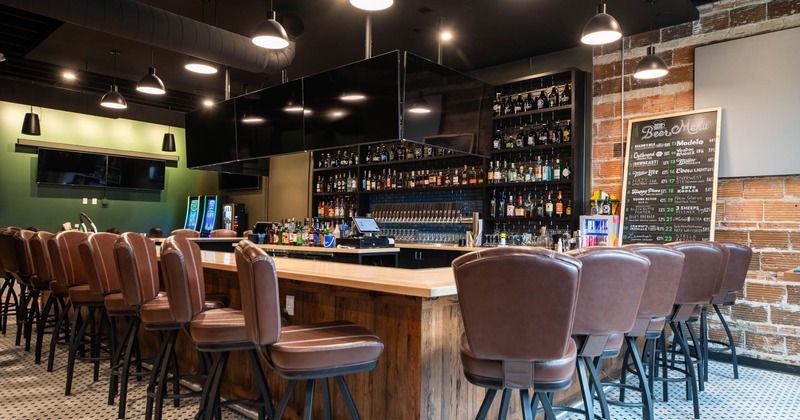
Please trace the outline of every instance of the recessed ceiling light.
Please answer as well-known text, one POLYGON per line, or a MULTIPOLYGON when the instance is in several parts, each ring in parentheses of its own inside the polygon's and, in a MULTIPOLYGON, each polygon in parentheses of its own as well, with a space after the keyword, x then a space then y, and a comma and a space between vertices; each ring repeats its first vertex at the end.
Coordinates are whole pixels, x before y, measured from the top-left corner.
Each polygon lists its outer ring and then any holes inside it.
POLYGON ((442 41, 449 41, 453 39, 453 35, 452 32, 448 31, 443 31, 440 36, 442 41))
POLYGON ((76 73, 70 70, 67 70, 62 73, 62 75, 63 79, 71 81, 71 80, 75 80, 77 78, 76 73))
POLYGON ((366 96, 364 94, 353 92, 349 92, 351 93, 345 93, 339 98, 343 101, 350 102, 361 101, 366 99, 366 96))
POLYGON ((202 103, 204 107, 210 107, 214 106, 215 103, 214 102, 212 99, 206 98, 207 99, 203 99, 202 103))

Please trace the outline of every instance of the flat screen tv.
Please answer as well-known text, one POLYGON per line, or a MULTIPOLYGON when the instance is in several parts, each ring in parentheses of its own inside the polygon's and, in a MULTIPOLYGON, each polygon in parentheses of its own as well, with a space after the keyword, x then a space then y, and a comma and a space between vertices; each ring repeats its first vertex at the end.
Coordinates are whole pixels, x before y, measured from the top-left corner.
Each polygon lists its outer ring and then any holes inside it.
POLYGON ((303 110, 303 102, 302 80, 297 80, 257 91, 235 98, 236 106, 236 123, 238 159, 244 160, 304 151, 303 110))
POLYGON ((119 156, 109 155, 106 183, 107 187, 146 190, 163 190, 165 183, 165 161, 161 160, 153 160, 119 156))
POLYGON ((221 172, 219 175, 219 189, 224 191, 245 190, 258 190, 261 186, 261 176, 234 174, 221 172))
POLYGON ((95 187, 102 187, 106 185, 107 155, 99 154, 39 148, 38 153, 37 176, 36 183, 72 186, 95 187))
POLYGON ((234 161, 238 159, 236 137, 236 112, 234 99, 215 104, 212 107, 191 112, 186 114, 185 119, 186 151, 188 168, 196 168, 234 161))

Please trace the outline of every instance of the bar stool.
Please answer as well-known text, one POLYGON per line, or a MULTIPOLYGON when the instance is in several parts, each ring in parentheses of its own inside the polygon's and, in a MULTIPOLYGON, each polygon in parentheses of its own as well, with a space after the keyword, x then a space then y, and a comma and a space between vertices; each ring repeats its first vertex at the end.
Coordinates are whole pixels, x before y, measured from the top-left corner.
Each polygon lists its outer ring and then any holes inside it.
POLYGON ((609 400, 608 404, 630 407, 640 404, 625 403, 625 389, 638 390, 642 396, 643 418, 653 418, 652 401, 654 360, 653 353, 656 340, 660 337, 665 324, 666 317, 671 314, 684 263, 684 256, 681 252, 663 245, 649 244, 633 244, 624 247, 647 257, 651 263, 633 329, 625 335, 627 346, 619 382, 608 383, 603 381, 602 386, 614 386, 620 388, 620 401, 609 400), (629 359, 634 362, 634 369, 640 385, 636 388, 626 383, 629 359), (645 338, 643 353, 647 356, 648 367, 645 371, 636 343, 637 338, 645 338))
POLYGON ((16 274, 20 287, 26 289, 22 303, 25 314, 23 320, 23 336, 25 339, 25 351, 30 351, 32 335, 32 329, 34 322, 38 322, 40 315, 39 299, 42 289, 47 290, 47 284, 43 288, 40 282, 34 283, 36 274, 31 255, 30 246, 30 239, 37 234, 30 230, 20 230, 15 233, 12 239, 17 263, 13 274, 16 274))
POLYGON ((576 345, 571 335, 576 308, 582 265, 576 258, 539 248, 508 247, 482 250, 460 256, 452 262, 461 314, 465 330, 460 339, 460 357, 465 377, 471 384, 488 389, 476 419, 485 419, 498 390, 503 390, 499 419, 507 417, 512 390, 519 390, 523 415, 526 420, 535 418, 531 407, 537 408, 540 400, 548 420, 556 418, 547 393, 566 389, 571 385, 575 371, 576 345), (530 387, 535 395, 532 403, 530 396, 530 387))
POLYGON ((68 290, 64 288, 63 293, 56 293, 51 286, 53 282, 53 268, 46 242, 55 235, 45 231, 39 231, 30 240, 30 247, 31 255, 36 274, 34 282, 35 288, 44 291, 49 291, 47 299, 41 312, 37 326, 37 331, 35 349, 35 364, 40 364, 44 337, 49 322, 53 321, 54 330, 53 340, 58 341, 60 332, 64 332, 65 343, 69 335, 69 331, 64 322, 67 306, 65 301, 68 297, 68 290), (53 310, 54 320, 50 317, 53 310))
POLYGON ((70 321, 70 311, 72 308, 72 303, 69 297, 69 285, 67 279, 66 267, 61 263, 59 250, 55 235, 46 237, 46 249, 50 260, 52 280, 49 287, 52 294, 64 304, 63 310, 59 316, 51 336, 47 370, 48 372, 52 372, 54 368, 55 352, 57 344, 64 344, 68 346, 71 334, 70 321), (60 334, 63 330, 64 334, 64 339, 61 343, 60 334))
MULTIPOLYGON (((623 344, 625 335, 633 329, 650 268, 650 261, 645 257, 624 248, 608 247, 590 247, 566 253, 582 262, 582 270, 576 312, 572 332, 578 351, 577 368, 585 409, 583 413, 587 419, 594 418, 593 403, 593 390, 597 392, 603 418, 608 418, 608 406, 600 380, 599 366, 603 358, 613 357, 618 355, 623 344), (590 375, 586 378, 586 370, 590 375)), ((560 410, 581 412, 570 407, 559 407, 560 410)))
MULTIPOLYGON (((22 335, 24 331, 24 324, 27 314, 27 293, 28 285, 22 282, 18 275, 19 267, 13 238, 19 230, 6 229, 0 232, 0 260, 5 271, 6 281, 5 283, 10 291, 14 293, 16 313, 15 315, 17 328, 15 341, 15 345, 20 346, 22 335), (13 292, 15 283, 19 285, 19 294, 13 292)), ((7 309, 4 324, 7 323, 8 311, 7 309)), ((6 304, 6 310, 9 302, 7 295, 6 304)))
MULTIPOLYGON (((134 308, 142 324, 146 330, 157 332, 161 338, 161 345, 154 362, 147 388, 146 411, 145 416, 149 419, 153 417, 160 419, 162 415, 162 405, 165 398, 172 399, 177 407, 181 398, 199 395, 195 392, 180 393, 177 359, 174 354, 175 343, 179 332, 182 328, 172 315, 167 295, 159 293, 158 261, 154 242, 140 233, 126 232, 119 237, 114 245, 114 252, 122 293, 126 304, 134 308), (173 394, 166 395, 167 383, 170 366, 174 371, 172 378, 173 386, 173 394)), ((218 296, 219 300, 205 302, 206 309, 223 308, 227 303, 221 301, 223 296, 218 296)))
POLYGON ((384 347, 380 339, 367 329, 346 321, 338 321, 285 327, 281 327, 278 285, 274 262, 263 250, 248 240, 241 240, 236 248, 235 253, 247 337, 252 344, 263 347, 266 359, 271 368, 283 378, 288 379, 289 383, 281 401, 275 419, 281 419, 292 393, 298 381, 305 381, 304 419, 311 419, 316 380, 321 379, 325 419, 330 418, 329 378, 333 377, 339 388, 351 418, 356 419, 360 417, 346 384, 343 375, 371 371, 376 365, 384 347))
MULTIPOLYGON (((5 267, 3 262, 11 264, 13 254, 9 251, 14 248, 9 244, 8 251, 4 251, 3 241, 0 239, 0 274, 3 278, 3 284, 0 288, 0 302, 5 295, 5 301, 0 308, 0 322, 2 329, 2 334, 5 335, 6 333, 9 314, 13 308, 16 315, 17 324, 20 325, 20 316, 19 318, 20 305, 19 298, 14 287, 15 283, 15 278, 5 267), (13 305, 11 301, 13 297, 13 305)), ((22 230, 19 227, 10 226, 9 227, 0 229, 0 236, 5 230, 16 231, 22 230)))
MULTIPOLYGON (((271 395, 258 356, 258 347, 248 340, 245 330, 245 320, 242 311, 228 308, 206 310, 204 303, 206 298, 201 253, 198 245, 184 237, 172 236, 162 243, 161 254, 162 273, 168 293, 170 308, 175 319, 189 335, 201 355, 205 356, 216 353, 217 357, 203 387, 198 418, 211 418, 222 406, 243 403, 255 404, 259 406, 259 418, 265 418, 268 412, 269 418, 273 418, 274 412, 271 395), (247 351, 260 399, 256 401, 244 400, 231 400, 219 404, 219 392, 230 352, 240 350, 247 351)), ((259 295, 259 299, 269 297, 259 295)))
POLYGON ((191 238, 198 238, 200 234, 199 231, 198 231, 191 229, 185 229, 182 228, 178 229, 174 229, 170 232, 170 236, 177 236, 191 238))
MULTIPOLYGON (((668 401, 668 383, 678 381, 686 382, 687 399, 692 399, 695 419, 700 417, 698 397, 698 378, 689 348, 688 337, 695 337, 686 324, 692 317, 697 307, 708 302, 715 292, 720 271, 723 267, 723 261, 725 257, 724 248, 709 242, 691 241, 670 243, 668 246, 681 252, 685 255, 684 264, 672 312, 667 320, 683 359, 684 368, 668 365, 664 333, 661 338, 661 362, 659 366, 662 371, 662 376, 654 379, 663 382, 663 400, 668 401), (668 368, 684 374, 685 378, 668 378, 668 368)), ((695 343, 695 349, 700 349, 699 344, 695 343)), ((673 345, 673 354, 678 351, 673 345)))
MULTIPOLYGON (((113 406, 119 385, 119 399, 118 418, 125 419, 127 396, 127 388, 131 357, 134 351, 140 356, 138 347, 138 331, 139 323, 134 308, 126 304, 120 290, 120 286, 113 248, 120 235, 111 233, 96 233, 83 239, 78 247, 83 264, 89 280, 89 285, 93 293, 103 296, 105 307, 110 320, 110 331, 112 355, 109 385, 108 404, 113 406), (124 321, 127 325, 122 341, 117 343, 117 327, 118 319, 124 321)), ((137 360, 138 370, 141 371, 141 360, 137 360)))
POLYGON ((210 232, 210 237, 213 238, 233 238, 237 237, 237 235, 236 231, 228 229, 215 229, 210 232))
POLYGON ((60 272, 64 275, 69 286, 68 294, 72 304, 73 314, 70 333, 69 350, 65 395, 71 395, 71 389, 74 371, 74 364, 80 349, 82 354, 81 359, 94 362, 93 382, 99 380, 99 365, 101 360, 105 360, 100 353, 107 352, 111 360, 112 352, 109 346, 103 346, 101 337, 103 330, 110 331, 110 326, 105 307, 103 296, 92 291, 88 283, 88 275, 80 256, 79 244, 90 235, 85 232, 72 230, 59 232, 48 244, 55 244, 49 248, 55 272, 60 272), (83 349, 87 335, 88 329, 91 356, 87 356, 83 349), (85 307, 88 313, 86 318, 82 320, 81 311, 85 307))

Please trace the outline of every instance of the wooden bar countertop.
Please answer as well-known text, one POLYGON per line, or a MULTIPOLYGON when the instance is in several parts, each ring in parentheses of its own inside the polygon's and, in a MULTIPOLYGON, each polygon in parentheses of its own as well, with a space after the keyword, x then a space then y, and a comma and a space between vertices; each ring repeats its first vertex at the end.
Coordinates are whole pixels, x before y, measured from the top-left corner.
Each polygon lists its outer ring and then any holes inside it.
MULTIPOLYGON (((274 259, 278 277, 282 279, 344 287, 409 296, 431 298, 457 295, 453 273, 451 267, 427 269, 409 269, 330 262, 278 257, 274 259)), ((203 264, 205 268, 234 272, 236 271, 235 254, 226 252, 202 251, 203 264)))
POLYGON ((399 248, 342 248, 336 247, 332 248, 309 246, 296 246, 267 244, 261 244, 257 247, 267 250, 294 252, 321 253, 360 254, 364 255, 371 254, 387 254, 398 253, 400 252, 399 248))

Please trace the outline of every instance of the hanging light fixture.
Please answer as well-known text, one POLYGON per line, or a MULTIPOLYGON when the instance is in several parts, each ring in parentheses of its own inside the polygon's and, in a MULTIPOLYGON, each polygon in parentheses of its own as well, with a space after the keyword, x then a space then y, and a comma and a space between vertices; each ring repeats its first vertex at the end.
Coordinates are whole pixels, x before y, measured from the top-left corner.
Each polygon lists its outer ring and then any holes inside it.
POLYGON ((288 34, 280 23, 276 19, 276 14, 272 7, 272 0, 270 3, 270 9, 267 14, 267 20, 261 22, 256 28, 252 37, 252 42, 259 47, 270 49, 282 49, 288 47, 288 34))
POLYGON ((599 3, 597 14, 588 21, 584 28, 581 39, 581 43, 592 45, 600 45, 609 43, 617 40, 622 37, 621 29, 618 23, 614 17, 606 13, 606 3, 599 3))
POLYGON ((377 11, 387 9, 393 5, 393 0, 350 0, 351 5, 355 7, 363 10, 372 11, 377 11))
POLYGON ((104 95, 101 100, 100 105, 108 108, 117 109, 127 109, 127 103, 123 96, 118 92, 118 88, 116 84, 116 68, 117 56, 121 53, 117 51, 111 51, 111 54, 114 55, 114 81, 109 92, 104 95))
POLYGON ((218 71, 216 64, 207 60, 202 59, 194 56, 189 56, 187 60, 185 65, 185 69, 195 73, 204 74, 216 74, 218 71))
POLYGON ((163 82, 156 74, 156 70, 154 66, 154 53, 151 49, 151 66, 148 70, 148 74, 143 77, 138 83, 136 89, 141 92, 149 94, 160 95, 165 94, 165 86, 163 82))
POLYGON ((21 130, 22 134, 38 136, 41 134, 40 129, 40 124, 39 115, 33 112, 33 108, 31 105, 31 112, 25 114, 23 122, 23 125, 21 130))
POLYGON ((431 110, 427 102, 424 98, 421 91, 418 96, 413 102, 412 105, 408 110, 410 113, 421 114, 430 113, 431 110))
POLYGON ((171 127, 168 127, 168 133, 165 133, 163 138, 162 145, 162 152, 176 152, 176 146, 175 141, 174 134, 171 133, 171 127))
MULTIPOLYGON (((636 68, 633 76, 638 79, 653 79, 663 77, 669 73, 668 67, 660 56, 656 55, 654 46, 651 44, 647 50, 647 55, 641 59, 636 68)), ((650 0, 650 30, 652 33, 653 27, 653 8, 654 0, 650 0)))

